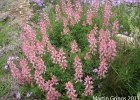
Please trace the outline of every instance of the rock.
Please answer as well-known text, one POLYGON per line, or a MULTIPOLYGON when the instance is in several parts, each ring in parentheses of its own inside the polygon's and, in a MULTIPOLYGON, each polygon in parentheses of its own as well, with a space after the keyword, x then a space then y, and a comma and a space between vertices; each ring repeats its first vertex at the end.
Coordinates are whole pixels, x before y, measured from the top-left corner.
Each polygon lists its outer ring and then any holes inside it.
POLYGON ((10 12, 6 12, 1 15, 0 16, 0 21, 4 21, 8 19, 9 13, 10 12))
POLYGON ((127 36, 122 34, 117 34, 116 36, 118 39, 118 43, 120 47, 129 47, 134 49, 135 48, 138 46, 138 42, 136 42, 136 40, 132 37, 127 36))
POLYGON ((5 1, 0 1, 0 9, 4 8, 2 7, 5 6, 5 1))
POLYGON ((13 15, 11 16, 9 16, 11 21, 13 21, 15 18, 15 16, 13 15))

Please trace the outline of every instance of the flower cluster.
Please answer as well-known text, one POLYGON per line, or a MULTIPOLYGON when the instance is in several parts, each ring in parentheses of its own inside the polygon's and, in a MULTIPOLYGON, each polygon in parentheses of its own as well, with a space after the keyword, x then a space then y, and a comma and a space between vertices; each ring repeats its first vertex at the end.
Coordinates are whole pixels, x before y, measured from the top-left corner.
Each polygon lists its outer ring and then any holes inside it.
POLYGON ((58 4, 55 6, 56 17, 56 21, 61 20, 61 16, 60 7, 58 4))
POLYGON ((95 35, 97 32, 97 26, 95 24, 93 31, 92 29, 89 35, 88 33, 88 41, 90 44, 90 53, 94 55, 95 55, 95 51, 98 51, 96 50, 97 46, 96 45, 97 41, 95 37, 95 35))
POLYGON ((72 100, 77 100, 77 94, 75 94, 76 90, 74 90, 73 84, 71 82, 67 82, 66 85, 65 89, 67 90, 68 99, 69 98, 72 100))
POLYGON ((78 82, 82 82, 83 73, 82 70, 82 64, 80 59, 77 55, 74 60, 74 64, 73 62, 75 70, 75 72, 74 76, 75 76, 74 80, 76 80, 76 84, 78 82))
POLYGON ((99 56, 100 60, 100 64, 99 68, 98 75, 100 78, 105 77, 105 73, 107 73, 107 71, 108 67, 107 69, 108 63, 109 63, 114 60, 114 58, 116 55, 116 42, 115 41, 110 39, 110 31, 107 29, 106 31, 102 30, 100 30, 99 35, 100 33, 99 38, 100 44, 99 42, 100 46, 99 44, 99 50, 100 58, 99 56))
POLYGON ((67 62, 66 58, 65 53, 62 48, 61 48, 58 53, 57 57, 58 59, 58 63, 62 70, 65 71, 67 66, 67 62))
POLYGON ((110 18, 111 9, 111 5, 110 2, 106 2, 104 10, 104 16, 103 21, 103 25, 107 28, 109 24, 110 18))
POLYGON ((92 97, 93 93, 93 87, 94 89, 93 85, 92 78, 88 76, 87 77, 86 76, 84 80, 85 82, 84 81, 85 88, 84 93, 81 95, 86 96, 91 95, 92 97))
POLYGON ((74 53, 75 53, 79 51, 78 48, 78 46, 75 40, 74 40, 71 45, 71 51, 69 52, 74 53))
POLYGON ((47 92, 46 96, 46 100, 59 100, 57 99, 62 96, 61 95, 53 86, 54 85, 58 85, 58 81, 54 75, 51 80, 48 80, 45 84, 45 89, 47 92))
POLYGON ((31 73, 30 75, 31 70, 29 66, 28 67, 28 63, 26 59, 21 59, 20 62, 20 67, 22 68, 21 73, 26 81, 29 83, 31 83, 31 73))
POLYGON ((11 69, 11 71, 12 75, 17 82, 21 84, 25 84, 25 81, 23 76, 21 72, 16 66, 13 61, 10 61, 9 66, 11 69))

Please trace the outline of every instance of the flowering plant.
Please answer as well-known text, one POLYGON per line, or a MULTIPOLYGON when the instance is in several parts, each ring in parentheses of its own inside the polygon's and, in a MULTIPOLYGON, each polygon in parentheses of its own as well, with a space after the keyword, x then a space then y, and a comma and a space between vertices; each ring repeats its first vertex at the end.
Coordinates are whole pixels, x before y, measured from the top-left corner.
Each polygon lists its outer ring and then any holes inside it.
MULTIPOLYGON (((21 84, 30 87, 32 94, 42 93, 41 95, 42 99, 46 97, 46 100, 56 100, 60 99, 65 100, 68 98, 75 100, 82 98, 87 99, 91 99, 93 94, 94 88, 98 88, 94 84, 93 79, 94 77, 94 81, 99 81, 105 77, 108 70, 109 63, 113 61, 116 54, 116 42, 110 37, 118 33, 115 31, 111 32, 109 28, 111 8, 110 2, 106 3, 104 8, 103 21, 101 27, 99 22, 95 24, 94 20, 98 17, 99 2, 100 1, 96 0, 94 6, 89 6, 87 12, 83 11, 80 0, 75 0, 75 5, 73 8, 71 1, 69 0, 67 2, 63 0, 61 5, 56 5, 55 9, 55 13, 44 14, 44 19, 40 21, 40 32, 34 33, 29 25, 24 26, 24 32, 21 32, 20 36, 22 43, 22 50, 26 57, 20 58, 19 65, 20 66, 16 66, 15 62, 11 60, 9 65, 11 69, 12 74, 16 81, 21 84), (94 68, 98 68, 97 74, 92 72, 94 68), (34 88, 38 90, 36 92, 34 88)), ((118 30, 117 24, 113 23, 113 30, 118 30)))

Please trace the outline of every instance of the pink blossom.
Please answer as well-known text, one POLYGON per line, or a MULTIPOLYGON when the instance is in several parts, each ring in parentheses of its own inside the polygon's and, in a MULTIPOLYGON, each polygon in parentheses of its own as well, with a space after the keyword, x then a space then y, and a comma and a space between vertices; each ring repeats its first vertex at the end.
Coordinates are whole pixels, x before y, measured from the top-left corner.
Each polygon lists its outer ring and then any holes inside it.
POLYGON ((111 62, 113 61, 115 56, 116 56, 116 42, 113 40, 109 40, 108 45, 107 43, 108 47, 108 51, 107 54, 108 52, 107 57, 108 60, 106 61, 111 62))
POLYGON ((74 67, 75 68, 79 66, 82 66, 81 60, 78 56, 77 54, 75 58, 74 59, 74 63, 73 61, 74 67))
POLYGON ((90 56, 89 53, 86 53, 85 57, 83 58, 86 60, 90 60, 90 56))
POLYGON ((74 40, 71 45, 71 51, 69 52, 74 53, 75 53, 79 51, 78 48, 78 46, 75 40, 74 40))
POLYGON ((78 82, 82 82, 83 73, 82 69, 82 65, 81 60, 77 55, 74 60, 74 64, 73 62, 75 70, 75 72, 74 76, 75 76, 74 80, 76 80, 76 84, 78 82))
POLYGON ((107 73, 108 67, 107 68, 108 65, 105 59, 103 59, 100 63, 99 70, 98 71, 98 75, 100 79, 103 77, 105 77, 105 73, 107 73))
POLYGON ((84 81, 85 88, 84 93, 81 95, 86 96, 91 95, 92 97, 93 93, 93 87, 94 89, 93 85, 92 78, 88 76, 87 77, 86 76, 84 80, 85 82, 84 81))
POLYGON ((12 75, 17 82, 21 84, 25 84, 25 81, 23 76, 21 72, 16 66, 13 61, 10 61, 9 68, 10 66, 12 75))
POLYGON ((104 14, 103 21, 103 25, 107 28, 109 24, 110 18, 111 9, 111 5, 110 2, 106 2, 104 9, 104 14))
POLYGON ((44 62, 42 58, 38 56, 35 61, 35 63, 34 68, 39 71, 39 74, 42 74, 46 72, 46 65, 45 67, 44 62))
POLYGON ((36 53, 40 55, 43 55, 45 52, 44 46, 42 42, 38 41, 36 43, 36 53))
POLYGON ((93 30, 90 31, 90 34, 86 35, 88 36, 88 41, 90 44, 90 53, 94 55, 95 55, 95 51, 97 51, 96 48, 97 48, 96 43, 97 45, 97 39, 96 41, 95 35, 97 32, 97 26, 95 25, 93 30))
POLYGON ((65 71, 67 67, 67 62, 66 58, 65 53, 62 48, 59 50, 58 56, 57 54, 57 59, 60 66, 63 71, 65 71))
POLYGON ((92 24, 93 12, 93 10, 92 9, 88 9, 86 19, 86 23, 90 25, 92 24))
POLYGON ((52 78, 52 80, 48 80, 45 84, 45 89, 47 92, 46 96, 46 100, 59 100, 57 99, 62 96, 61 95, 53 86, 54 85, 58 85, 58 81, 54 75, 52 78))
POLYGON ((27 82, 27 83, 31 83, 31 73, 30 75, 31 70, 29 66, 28 65, 28 61, 24 58, 25 59, 21 59, 20 62, 20 67, 22 68, 21 72, 23 76, 27 82))
POLYGON ((67 91, 68 98, 70 98, 72 100, 77 100, 77 94, 75 94, 76 90, 74 90, 73 84, 69 81, 68 83, 67 81, 65 88, 67 91))
POLYGON ((58 4, 55 6, 56 16, 56 21, 60 20, 61 19, 61 15, 60 6, 58 4))
POLYGON ((51 57, 53 61, 54 64, 58 64, 58 51, 52 46, 50 42, 48 42, 47 47, 47 51, 51 53, 51 57))
POLYGON ((25 34, 29 34, 27 35, 26 36, 28 41, 31 42, 35 42, 36 40, 36 36, 34 32, 33 32, 29 26, 30 25, 25 25, 24 28, 25 34))
POLYGON ((45 47, 47 43, 49 40, 48 36, 46 32, 46 28, 45 21, 41 20, 40 23, 40 28, 42 36, 42 43, 44 47, 45 47))

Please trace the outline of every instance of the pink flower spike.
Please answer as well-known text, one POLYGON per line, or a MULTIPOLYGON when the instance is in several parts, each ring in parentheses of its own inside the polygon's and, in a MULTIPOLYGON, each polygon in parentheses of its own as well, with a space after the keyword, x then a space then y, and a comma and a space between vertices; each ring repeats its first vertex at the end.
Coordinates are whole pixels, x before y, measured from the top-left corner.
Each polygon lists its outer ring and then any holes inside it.
POLYGON ((84 81, 85 88, 84 93, 81 95, 84 96, 93 95, 93 87, 94 89, 93 85, 92 78, 88 76, 87 77, 86 76, 84 80, 85 82, 84 81))
POLYGON ((65 88, 67 91, 68 98, 70 98, 72 100, 77 100, 77 94, 75 94, 76 90, 74 90, 73 84, 71 82, 67 82, 65 88))
POLYGON ((75 53, 79 51, 78 48, 78 46, 75 40, 74 40, 71 45, 71 51, 69 52, 74 53, 75 53))

